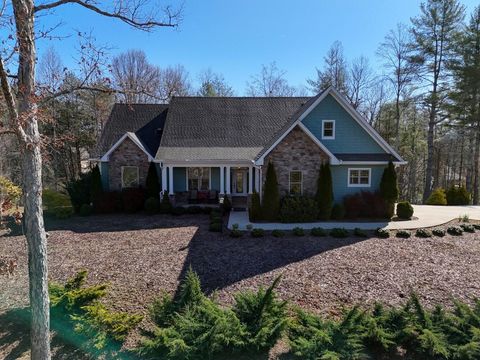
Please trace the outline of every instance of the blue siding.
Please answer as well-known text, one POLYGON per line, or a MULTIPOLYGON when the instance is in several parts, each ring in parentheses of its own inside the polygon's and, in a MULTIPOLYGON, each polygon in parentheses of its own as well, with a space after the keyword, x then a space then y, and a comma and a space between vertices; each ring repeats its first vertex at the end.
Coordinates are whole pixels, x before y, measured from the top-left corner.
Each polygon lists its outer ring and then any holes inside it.
POLYGON ((173 185, 174 192, 178 192, 185 191, 187 190, 186 177, 186 168, 184 167, 174 167, 173 170, 173 185))
POLYGON ((368 165, 359 165, 351 166, 344 165, 340 166, 331 166, 332 178, 333 184, 334 202, 342 202, 344 197, 348 195, 363 191, 367 191, 374 192, 379 190, 379 186, 380 182, 385 166, 383 165, 374 165, 376 166, 368 165), (371 168, 371 187, 348 187, 348 168, 371 168))
POLYGON ((101 176, 102 186, 104 191, 109 191, 109 163, 107 162, 100 162, 99 168, 101 176))
POLYGON ((211 190, 221 191, 220 190, 220 168, 218 167, 212 167, 211 170, 211 190))
POLYGON ((386 153, 377 143, 350 115, 331 95, 328 95, 302 121, 305 126, 333 153, 386 153), (322 140, 322 120, 335 120, 335 139, 327 140, 322 140))

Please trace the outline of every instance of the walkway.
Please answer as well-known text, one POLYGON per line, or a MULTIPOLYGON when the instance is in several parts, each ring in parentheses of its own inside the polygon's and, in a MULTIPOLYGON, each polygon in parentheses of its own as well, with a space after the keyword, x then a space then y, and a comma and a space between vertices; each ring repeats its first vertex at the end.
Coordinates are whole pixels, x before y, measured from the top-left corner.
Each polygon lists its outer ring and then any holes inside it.
POLYGON ((310 229, 314 227, 321 227, 326 229, 330 229, 338 227, 349 229, 359 228, 365 230, 371 230, 379 228, 394 229, 411 229, 431 227, 441 225, 461 216, 468 215, 471 220, 480 220, 480 206, 440 206, 418 205, 413 205, 415 220, 388 222, 334 222, 294 223, 249 223, 248 214, 246 211, 232 211, 229 216, 228 227, 230 230, 233 224, 238 224, 240 230, 246 230, 248 225, 266 230, 272 230, 277 229, 286 230, 290 230, 296 227, 301 227, 305 229, 310 229))

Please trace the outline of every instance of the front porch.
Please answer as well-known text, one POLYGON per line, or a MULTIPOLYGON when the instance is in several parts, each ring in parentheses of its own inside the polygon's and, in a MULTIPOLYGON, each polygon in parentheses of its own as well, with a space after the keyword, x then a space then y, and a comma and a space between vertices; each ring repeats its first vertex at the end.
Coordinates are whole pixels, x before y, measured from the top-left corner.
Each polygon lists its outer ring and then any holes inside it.
POLYGON ((247 207, 249 196, 255 191, 261 194, 261 186, 262 172, 260 167, 257 167, 250 163, 220 164, 215 166, 203 164, 164 164, 161 168, 161 179, 162 191, 168 193, 177 205, 190 204, 217 204, 227 195, 232 201, 234 207, 239 207, 243 208, 247 207))

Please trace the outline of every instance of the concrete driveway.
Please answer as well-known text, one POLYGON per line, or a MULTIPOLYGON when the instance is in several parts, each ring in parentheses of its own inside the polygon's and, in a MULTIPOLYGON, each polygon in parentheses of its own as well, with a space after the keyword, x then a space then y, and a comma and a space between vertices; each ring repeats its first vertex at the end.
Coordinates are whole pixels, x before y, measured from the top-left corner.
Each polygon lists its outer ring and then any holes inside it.
POLYGON ((277 229, 286 230, 290 230, 296 227, 301 227, 305 229, 310 229, 314 227, 321 227, 327 229, 342 227, 348 229, 360 228, 366 230, 371 230, 379 228, 383 228, 395 230, 400 229, 409 229, 424 228, 438 226, 460 217, 466 215, 472 220, 480 220, 480 206, 442 206, 420 205, 413 205, 415 220, 383 222, 336 222, 332 221, 326 222, 302 223, 249 223, 248 214, 246 211, 231 211, 227 227, 231 229, 233 224, 237 224, 240 230, 246 230, 248 225, 266 230, 272 230, 277 229))

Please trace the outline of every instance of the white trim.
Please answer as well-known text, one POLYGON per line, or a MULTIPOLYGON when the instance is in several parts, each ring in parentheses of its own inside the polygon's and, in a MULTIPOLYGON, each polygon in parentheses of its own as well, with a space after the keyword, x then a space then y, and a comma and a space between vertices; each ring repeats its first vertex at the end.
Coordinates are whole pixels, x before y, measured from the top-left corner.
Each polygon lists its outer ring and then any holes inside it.
POLYGON ((126 138, 128 138, 132 141, 147 155, 148 159, 149 162, 154 161, 154 159, 148 152, 141 142, 135 134, 131 132, 127 132, 105 153, 100 159, 100 161, 104 162, 109 161, 109 158, 112 152, 121 145, 126 138))
POLYGON ((125 167, 126 168, 135 168, 137 173, 137 177, 136 186, 139 186, 139 179, 140 181, 139 174, 139 167, 135 165, 123 165, 125 166, 121 166, 121 188, 123 189, 130 188, 124 186, 124 181, 123 176, 125 167))
POLYGON ((167 190, 167 168, 164 166, 161 167, 162 185, 162 192, 168 191, 167 190))
POLYGON ((321 139, 324 140, 334 140, 335 138, 335 120, 322 120, 321 139), (326 136, 324 135, 325 129, 325 123, 328 123, 326 122, 330 122, 333 124, 332 131, 332 136, 326 136))
MULTIPOLYGON (((366 187, 371 187, 371 168, 348 168, 347 175, 347 187, 363 187, 368 188, 366 187), (350 174, 352 170, 361 171, 368 171, 368 184, 350 184, 350 174)), ((359 175, 359 182, 360 180, 360 173, 359 175)))
MULTIPOLYGON (((340 161, 339 164, 333 164, 336 165, 382 165, 388 165, 389 162, 387 161, 340 161)), ((392 162, 396 165, 403 165, 407 164, 406 160, 401 162, 392 162)))
POLYGON ((220 166, 220 190, 219 194, 222 195, 224 195, 225 191, 225 184, 224 186, 225 180, 224 176, 225 170, 224 172, 225 168, 224 166, 220 166))
POLYGON ((169 195, 174 195, 173 172, 173 166, 168 166, 168 175, 169 181, 168 179, 169 195))
POLYGON ((248 171, 248 194, 252 194, 253 192, 253 166, 249 166, 248 171))
POLYGON ((300 180, 301 190, 300 195, 303 195, 303 185, 304 175, 302 170, 289 170, 288 179, 289 177, 288 195, 292 195, 291 192, 291 173, 294 172, 299 172, 301 175, 301 182, 300 180))

